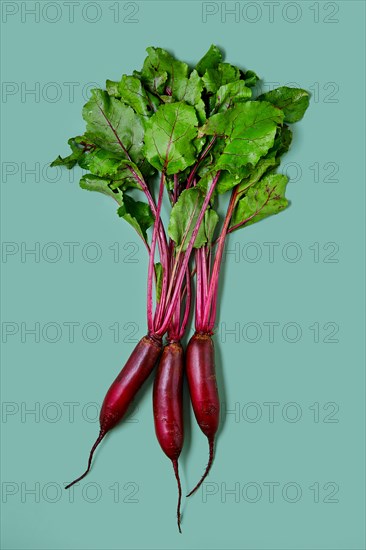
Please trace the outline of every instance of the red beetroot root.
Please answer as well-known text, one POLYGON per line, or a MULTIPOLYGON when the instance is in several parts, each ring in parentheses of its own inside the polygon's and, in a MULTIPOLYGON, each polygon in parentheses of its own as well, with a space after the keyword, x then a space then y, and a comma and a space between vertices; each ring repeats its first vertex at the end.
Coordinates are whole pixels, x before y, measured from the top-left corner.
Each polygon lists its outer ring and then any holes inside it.
POLYGON ((219 425, 220 405, 215 372, 214 350, 214 346, 212 338, 210 334, 196 332, 189 341, 186 352, 186 370, 191 400, 197 422, 201 429, 208 439, 209 447, 209 458, 207 466, 203 475, 199 482, 187 496, 192 495, 201 485, 211 469, 214 457, 214 446, 215 436, 219 425))
POLYGON ((87 468, 83 474, 65 487, 67 489, 85 477, 90 470, 94 452, 104 437, 124 416, 129 406, 139 390, 152 371, 162 352, 162 345, 161 340, 148 335, 142 338, 135 347, 125 365, 110 387, 104 399, 100 414, 100 430, 99 435, 90 452, 87 468))
POLYGON ((161 357, 154 382, 153 397, 153 408, 156 436, 163 451, 172 462, 177 482, 178 488, 177 520, 179 532, 181 532, 181 514, 180 512, 182 492, 178 468, 178 459, 182 449, 184 436, 183 423, 183 371, 184 367, 183 356, 183 348, 179 342, 172 342, 165 346, 161 357))

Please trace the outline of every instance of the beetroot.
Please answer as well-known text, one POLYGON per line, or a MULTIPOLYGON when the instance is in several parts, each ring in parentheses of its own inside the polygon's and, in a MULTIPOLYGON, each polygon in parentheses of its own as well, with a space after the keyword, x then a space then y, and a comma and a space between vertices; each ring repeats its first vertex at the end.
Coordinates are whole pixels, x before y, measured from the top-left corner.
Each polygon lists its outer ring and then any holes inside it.
POLYGON ((90 470, 94 452, 104 437, 124 416, 129 406, 139 390, 152 371, 162 351, 162 344, 161 339, 154 338, 150 336, 144 336, 138 343, 131 354, 125 365, 110 387, 104 399, 100 414, 100 430, 99 435, 90 452, 87 469, 82 475, 66 486, 67 489, 85 477, 90 470))
POLYGON ((180 509, 182 492, 178 468, 178 459, 182 449, 184 436, 183 423, 183 408, 182 404, 183 382, 183 348, 179 342, 172 342, 165 346, 163 351, 155 377, 153 393, 153 408, 156 436, 163 451, 172 462, 178 486, 177 522, 179 531, 181 532, 180 522, 181 518, 180 509))
POLYGON ((208 474, 212 465, 214 454, 214 446, 215 436, 219 425, 220 405, 216 380, 214 356, 214 346, 213 341, 210 335, 206 333, 195 333, 190 340, 186 352, 186 370, 188 381, 191 400, 196 419, 199 426, 208 439, 209 447, 209 460, 205 471, 200 481, 187 496, 189 496, 197 490, 208 474))

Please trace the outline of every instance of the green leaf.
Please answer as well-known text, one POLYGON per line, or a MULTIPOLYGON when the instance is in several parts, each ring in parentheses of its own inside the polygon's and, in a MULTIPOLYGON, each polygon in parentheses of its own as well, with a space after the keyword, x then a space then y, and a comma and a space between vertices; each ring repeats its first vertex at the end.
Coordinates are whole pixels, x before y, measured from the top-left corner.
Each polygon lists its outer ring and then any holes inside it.
POLYGON ((275 139, 273 145, 269 151, 268 156, 274 156, 279 157, 283 154, 288 151, 292 141, 292 132, 290 128, 286 125, 282 127, 278 127, 275 139))
POLYGON ((91 98, 85 105, 83 109, 83 117, 87 124, 87 138, 97 145, 101 148, 121 155, 121 159, 130 157, 136 163, 142 159, 142 152, 144 132, 142 123, 140 117, 136 115, 132 108, 124 104, 118 99, 109 96, 107 92, 97 89, 93 89, 91 98))
POLYGON ((106 83, 106 90, 109 95, 115 97, 119 98, 120 97, 119 86, 119 82, 110 80, 107 80, 106 83))
POLYGON ((219 48, 215 45, 211 45, 207 52, 196 65, 196 69, 199 75, 203 76, 207 69, 215 69, 222 60, 222 54, 219 48))
POLYGON ((129 188, 133 188, 137 189, 142 190, 141 184, 138 182, 144 178, 137 166, 133 163, 129 161, 122 161, 116 173, 113 177, 110 187, 114 189, 118 187, 124 191, 129 188))
POLYGON ((164 93, 165 89, 165 84, 168 78, 168 73, 160 67, 159 63, 155 61, 155 66, 151 58, 150 54, 145 60, 143 68, 141 72, 141 80, 146 88, 152 93, 159 96, 164 93))
POLYGON ((92 174, 86 174, 81 178, 80 183, 80 187, 89 191, 98 192, 111 197, 112 198, 117 201, 118 204, 121 205, 123 201, 121 191, 118 190, 114 192, 109 186, 110 180, 96 176, 92 174))
POLYGON ((181 79, 181 85, 178 89, 176 96, 176 100, 184 101, 190 105, 194 106, 196 108, 198 119, 201 125, 206 119, 205 105, 202 99, 202 93, 204 85, 202 80, 195 69, 190 75, 189 79, 181 79))
MULTIPOLYGON (((197 175, 200 179, 197 180, 197 186, 206 194, 210 187, 211 183, 217 172, 216 164, 225 147, 225 139, 218 137, 214 145, 205 159, 201 162, 197 171, 197 175)), ((220 175, 217 185, 215 189, 214 194, 216 194, 222 175, 220 175)))
POLYGON ((204 146, 206 143, 206 138, 205 136, 201 136, 203 137, 195 138, 193 142, 196 150, 196 154, 198 155, 202 150, 204 146))
POLYGON ((102 177, 108 176, 111 177, 115 175, 121 163, 121 159, 118 155, 102 149, 97 148, 92 152, 85 156, 79 161, 79 165, 84 169, 89 171, 93 174, 102 177))
MULTIPOLYGON (((210 150, 208 154, 204 160, 200 164, 197 172, 201 177, 208 171, 210 171, 215 168, 216 163, 223 151, 225 147, 225 137, 217 137, 213 147, 210 150)), ((199 129, 199 135, 201 135, 201 129, 199 129)))
POLYGON ((225 111, 230 108, 233 104, 250 99, 252 94, 251 90, 246 85, 244 81, 238 80, 224 85, 219 88, 216 95, 216 102, 215 109, 217 112, 221 112, 225 111))
POLYGON ((87 151, 94 147, 94 145, 88 144, 84 136, 77 136, 68 140, 68 143, 72 151, 72 153, 68 156, 63 158, 59 156, 49 165, 52 167, 61 166, 65 166, 66 168, 71 169, 82 159, 87 151))
POLYGON ((247 70, 244 75, 244 77, 245 85, 249 87, 254 87, 258 81, 260 79, 259 78, 255 72, 250 70, 247 70))
MULTIPOLYGON (((197 183, 196 186, 200 189, 202 193, 207 194, 210 188, 212 182, 217 173, 217 169, 216 171, 215 168, 210 169, 212 170, 207 170, 201 177, 197 183)), ((217 190, 216 186, 214 193, 215 194, 217 190)), ((221 174, 220 177, 221 179, 221 174)))
POLYGON ((219 217, 216 211, 211 208, 207 210, 206 210, 204 218, 204 224, 207 243, 211 245, 213 238, 216 226, 219 220, 219 217))
POLYGON ((254 184, 258 182, 267 171, 273 169, 279 165, 279 160, 272 156, 273 157, 267 157, 260 159, 255 168, 250 174, 248 178, 243 179, 238 188, 238 194, 241 195, 250 187, 254 184))
POLYGON ((154 112, 155 112, 161 103, 161 102, 160 98, 150 92, 146 90, 146 94, 152 107, 154 112))
POLYGON ((145 136, 145 154, 149 162, 156 168, 161 171, 165 172, 169 175, 183 170, 194 163, 196 159, 196 151, 193 141, 197 136, 197 126, 198 122, 194 108, 182 102, 177 103, 161 105, 156 112, 147 122, 147 126, 145 136))
MULTIPOLYGON (((168 233, 170 237, 182 251, 185 251, 187 248, 204 202, 204 196, 198 188, 194 187, 183 191, 172 209, 168 229, 168 233)), ((206 240, 204 224, 201 224, 194 245, 195 249, 205 245, 206 240)))
POLYGON ((269 92, 265 93, 258 97, 258 99, 267 101, 279 108, 284 112, 284 122, 290 123, 294 123, 302 119, 307 108, 308 108, 310 96, 308 92, 305 90, 297 88, 291 88, 285 86, 273 90, 269 92))
POLYGON ((132 107, 137 114, 145 118, 149 117, 153 113, 153 108, 145 90, 142 85, 141 81, 137 78, 132 76, 123 75, 118 87, 120 97, 123 102, 132 107))
POLYGON ((141 186, 136 177, 135 174, 142 180, 144 179, 142 174, 137 165, 130 161, 122 160, 119 165, 117 171, 111 176, 113 180, 110 185, 111 189, 115 189, 119 188, 123 190, 130 188, 135 188, 141 190, 141 186))
POLYGON ((163 268, 161 264, 162 263, 155 263, 154 267, 155 267, 156 290, 156 301, 159 302, 160 300, 162 287, 163 277, 163 268))
POLYGON ((176 91, 180 86, 180 79, 188 77, 188 65, 175 59, 171 54, 161 48, 148 47, 146 50, 148 52, 148 56, 145 60, 141 73, 141 80, 146 87, 153 93, 161 94, 174 95, 176 91))
POLYGON ((239 167, 237 171, 231 173, 225 170, 221 172, 217 185, 216 190, 218 194, 222 194, 230 190, 237 185, 239 185, 242 180, 247 177, 250 172, 250 165, 244 165, 246 166, 239 167))
POLYGON ((289 204, 285 196, 285 192, 288 178, 281 174, 271 174, 266 176, 254 185, 248 189, 244 197, 240 199, 234 211, 230 227, 233 228, 240 224, 240 227, 258 222, 264 218, 277 213, 284 209, 289 204))
POLYGON ((248 102, 236 104, 230 111, 213 115, 200 130, 199 134, 226 136, 226 144, 223 152, 217 162, 216 168, 236 172, 240 167, 250 163, 255 166, 259 159, 266 154, 274 142, 277 125, 282 123, 283 117, 283 112, 267 102, 248 101, 248 102))
POLYGON ((127 191, 125 190, 133 188, 141 190, 141 186, 139 184, 132 175, 128 168, 121 166, 119 170, 116 175, 112 177, 112 180, 110 184, 110 187, 112 190, 119 189, 122 191, 127 191))
POLYGON ((146 232, 149 227, 153 225, 154 221, 153 215, 148 204, 140 201, 136 201, 131 197, 125 193, 123 193, 123 201, 118 211, 118 215, 126 220, 146 242, 147 240, 147 234, 146 232))
POLYGON ((239 194, 243 194, 247 188, 258 181, 265 173, 274 169, 280 164, 280 156, 287 151, 290 145, 292 137, 292 133, 288 126, 278 127, 274 144, 269 150, 266 156, 261 158, 254 168, 250 165, 245 166, 239 169, 238 173, 231 174, 228 172, 223 171, 220 176, 216 189, 218 193, 225 192, 230 189, 236 184, 239 184, 238 191, 239 194))
POLYGON ((118 189, 125 190, 129 188, 136 188, 141 190, 141 186, 138 180, 139 177, 142 181, 144 178, 140 170, 136 164, 129 160, 121 159, 118 155, 102 149, 98 149, 84 156, 79 163, 82 168, 89 171, 94 175, 111 180, 109 185, 112 190, 118 189))
POLYGON ((219 63, 216 68, 208 68, 202 78, 205 86, 206 90, 211 93, 216 93, 221 86, 240 79, 240 70, 236 67, 227 63, 219 63))
POLYGON ((193 70, 188 78, 182 78, 181 81, 182 85, 178 87, 177 98, 179 101, 183 100, 187 103, 194 106, 200 101, 203 88, 203 82, 201 78, 198 74, 196 70, 193 70))
POLYGON ((145 61, 143 69, 141 73, 141 79, 143 83, 151 92, 158 93, 161 99, 166 103, 171 103, 175 101, 184 101, 197 109, 198 116, 201 123, 205 120, 206 116, 205 111, 205 106, 201 97, 203 87, 203 83, 197 71, 193 70, 188 79, 188 65, 175 59, 172 55, 160 48, 148 48, 147 50, 149 55, 145 61))
MULTIPOLYGON (((239 168, 237 172, 231 173, 225 170, 221 171, 221 173, 216 188, 217 194, 223 194, 237 186, 238 186, 238 193, 241 194, 248 188, 255 183, 269 170, 274 168, 279 165, 279 161, 274 156, 261 158, 254 169, 251 165, 246 165, 239 168)), ((205 180, 203 178, 203 182, 199 181, 199 186, 206 191, 207 187, 205 184, 205 180)), ((214 174, 216 170, 213 170, 210 175, 214 174)), ((208 174, 204 178, 208 179, 208 174)))

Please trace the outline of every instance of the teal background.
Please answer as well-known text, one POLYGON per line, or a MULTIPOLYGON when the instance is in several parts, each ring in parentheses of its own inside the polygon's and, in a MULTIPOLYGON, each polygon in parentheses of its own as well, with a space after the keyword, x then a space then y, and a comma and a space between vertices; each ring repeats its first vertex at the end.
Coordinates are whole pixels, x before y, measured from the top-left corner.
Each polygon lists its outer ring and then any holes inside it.
MULTIPOLYGON (((20 329, 2 345, 2 549, 279 549, 365 549, 364 462, 364 250, 364 11, 364 2, 300 3, 302 18, 292 25, 282 16, 283 1, 272 24, 262 3, 263 16, 257 22, 220 20, 220 13, 202 22, 200 2, 158 2, 138 1, 137 24, 121 21, 132 9, 121 2, 120 22, 113 22, 112 2, 98 2, 103 17, 93 24, 82 19, 76 7, 74 23, 68 22, 64 6, 61 19, 54 23, 14 14, 2 23, 2 81, 30 88, 39 82, 41 93, 37 98, 17 92, 2 99, 2 170, 11 164, 16 174, 2 177, 2 240, 15 246, 55 243, 63 250, 59 262, 21 258, 20 252, 2 259, 2 321, 20 329), (100 403, 109 384, 145 329, 145 253, 132 229, 117 218, 109 199, 84 193, 66 171, 56 176, 50 171, 22 177, 22 162, 28 170, 38 162, 41 168, 67 150, 66 139, 83 131, 81 86, 116 78, 142 65, 147 45, 162 46, 188 62, 195 63, 213 42, 225 49, 227 61, 256 71, 268 82, 296 82, 306 89, 319 82, 320 97, 314 97, 304 120, 296 127, 294 144, 284 163, 297 163, 303 174, 287 188, 292 205, 285 213, 231 236, 228 246, 240 256, 228 255, 223 274, 219 326, 216 349, 222 401, 237 414, 223 414, 215 462, 205 490, 183 504, 183 535, 178 534, 175 522, 176 488, 170 464, 156 442, 151 411, 151 381, 144 390, 130 421, 116 428, 99 449, 90 476, 71 495, 60 488, 83 470, 90 446, 97 434, 94 403, 100 403), (315 162, 339 164, 338 182, 324 183, 324 169, 317 184, 310 168, 315 162), (37 344, 31 335, 21 342, 21 323, 36 324, 56 323, 37 344), (83 259, 80 248, 89 242, 97 242, 103 257, 95 263, 83 259), (81 328, 91 322, 97 323, 103 334, 94 344, 82 339, 81 328), (289 321, 301 327, 300 341, 290 344, 280 332, 289 321), (281 253, 288 242, 296 242, 303 255, 297 262, 285 261, 281 253), (55 82, 63 92, 57 102, 44 99, 45 84, 55 82), (78 242, 73 263, 68 261, 64 242, 78 242), (333 248, 322 249, 329 241, 340 247, 332 262, 324 261, 333 248), (69 341, 65 322, 77 322, 74 343, 69 341), (268 242, 279 242, 273 263, 268 260, 268 242), (272 344, 268 337, 268 322, 280 323, 272 344), (323 342, 334 325, 340 326, 334 343, 323 342), (66 82, 77 82, 74 100, 69 101, 66 82), (336 5, 338 23, 326 23, 324 19, 336 5), (295 423, 288 420, 297 410, 285 404, 294 402, 302 417, 295 423), (274 421, 269 421, 267 402, 276 402, 274 421), (115 263, 110 245, 119 242, 120 258, 115 263), (122 332, 115 343, 111 326, 118 321, 122 332), (318 344, 309 327, 316 323, 321 327, 318 344), (269 497, 267 482, 277 483, 273 503, 269 497), (340 87, 329 103, 329 81, 340 87), (39 417, 24 414, 24 408, 39 407, 39 417), (313 243, 320 243, 320 260, 314 262, 313 243), (68 415, 69 402, 76 403, 74 422, 68 415), (320 420, 314 422, 314 403, 320 403, 320 420), (314 501, 314 483, 320 483, 319 503, 314 501), (224 333, 235 326, 247 336, 224 333), (320 22, 314 22, 313 5, 318 5, 320 22), (301 497, 294 503, 294 487, 301 487, 301 497), (59 341, 50 342, 56 335, 57 325, 63 329, 59 341), (256 246, 262 258, 251 262, 256 246), (262 332, 255 343, 255 333, 259 325, 262 332), (281 491, 290 484, 286 500, 281 491), (25 494, 35 487, 39 495, 25 494), (224 491, 236 488, 236 496, 224 491)), ((196 481, 207 461, 206 441, 187 411, 187 436, 181 464, 183 486, 188 489, 196 481)), ((52 5, 46 18, 53 18, 52 5)))

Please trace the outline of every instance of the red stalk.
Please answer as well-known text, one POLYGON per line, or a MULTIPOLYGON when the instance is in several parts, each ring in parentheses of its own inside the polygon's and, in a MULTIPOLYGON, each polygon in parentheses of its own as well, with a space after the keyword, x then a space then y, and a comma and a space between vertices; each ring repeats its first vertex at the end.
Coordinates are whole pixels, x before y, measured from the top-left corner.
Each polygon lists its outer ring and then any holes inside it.
POLYGON ((276 188, 275 186, 274 186, 269 193, 267 199, 259 209, 246 219, 243 221, 229 228, 227 232, 228 234, 239 228, 247 223, 252 219, 267 205, 269 201, 271 196, 276 188))
POLYGON ((194 166, 190 173, 188 178, 187 181, 186 189, 190 188, 194 179, 194 177, 199 166, 202 161, 207 155, 210 150, 213 146, 218 136, 214 136, 209 143, 206 148, 202 153, 199 158, 197 162, 194 166))
POLYGON ((236 202, 237 194, 237 188, 234 188, 221 232, 218 241, 218 246, 216 253, 208 292, 203 319, 203 325, 208 331, 212 331, 214 324, 213 325, 215 319, 211 313, 211 307, 215 315, 216 308, 219 274, 225 242, 229 225, 236 202))
POLYGON ((218 171, 206 196, 195 226, 192 233, 182 264, 179 269, 175 284, 175 289, 166 312, 165 313, 165 319, 162 325, 156 332, 156 336, 162 336, 166 331, 170 323, 171 317, 174 311, 175 306, 181 291, 181 287, 189 261, 190 255, 205 213, 215 188, 220 175, 220 171, 218 171))
POLYGON ((189 269, 187 266, 186 275, 186 297, 185 310, 180 330, 178 336, 179 341, 183 336, 185 332, 189 317, 190 308, 191 296, 191 282, 189 269))
POLYGON ((207 260, 206 256, 205 249, 203 246, 199 251, 201 256, 201 264, 203 269, 202 272, 203 292, 203 299, 205 302, 207 298, 208 288, 208 277, 207 264, 207 260))
POLYGON ((167 283, 168 279, 168 261, 169 255, 168 250, 168 246, 164 229, 160 216, 161 215, 157 216, 157 208, 154 201, 147 184, 144 179, 139 176, 132 167, 128 167, 129 171, 130 171, 137 182, 138 182, 147 198, 151 211, 155 218, 158 218, 159 222, 158 229, 158 242, 159 252, 163 269, 162 297, 165 296, 167 283))
POLYGON ((154 329, 153 312, 152 291, 154 276, 154 261, 156 245, 158 234, 158 227, 161 221, 160 218, 160 214, 162 203, 165 177, 162 172, 160 183, 158 202, 157 207, 153 229, 151 248, 149 259, 148 272, 147 304, 147 319, 148 329, 149 333, 152 333, 154 329))
POLYGON ((201 326, 202 322, 202 318, 201 318, 203 306, 202 299, 202 276, 201 255, 197 249, 195 254, 196 270, 196 300, 195 319, 196 325, 201 326))

